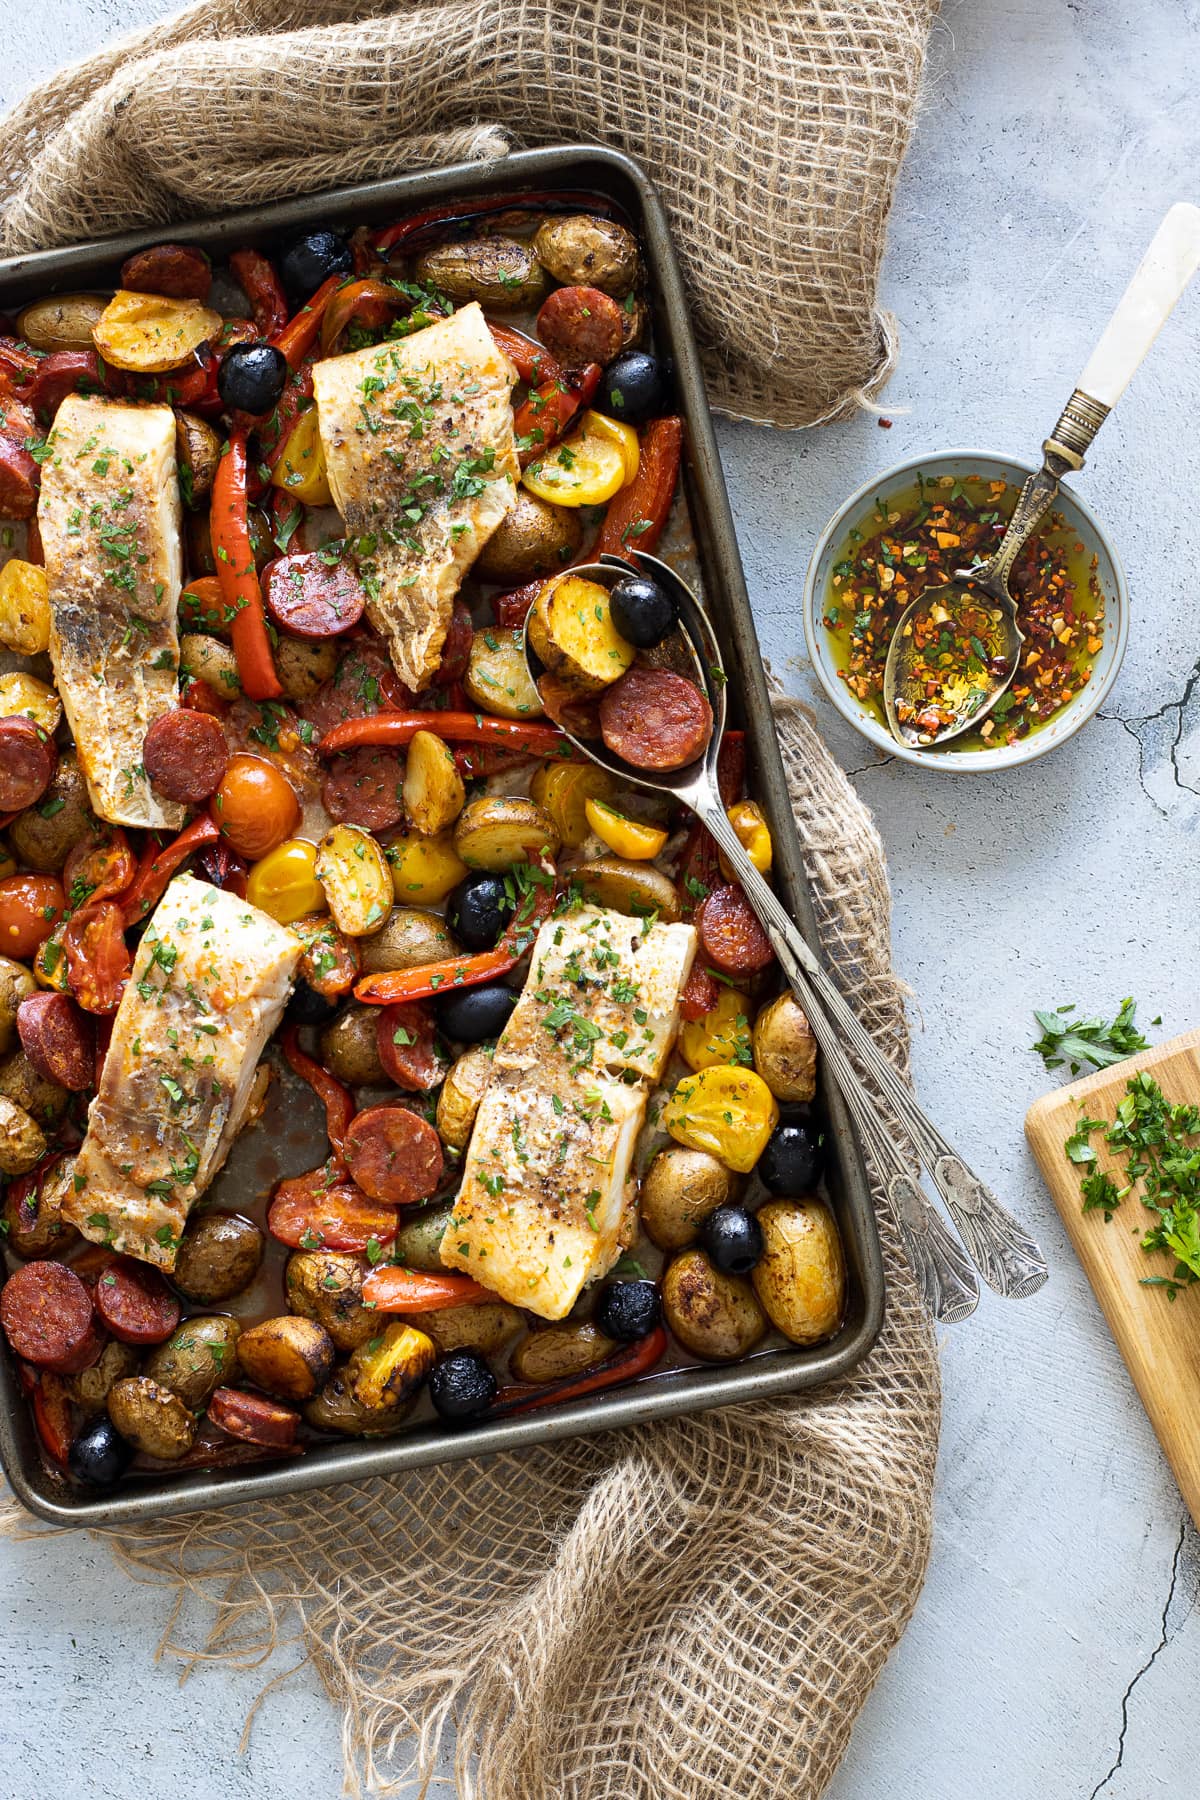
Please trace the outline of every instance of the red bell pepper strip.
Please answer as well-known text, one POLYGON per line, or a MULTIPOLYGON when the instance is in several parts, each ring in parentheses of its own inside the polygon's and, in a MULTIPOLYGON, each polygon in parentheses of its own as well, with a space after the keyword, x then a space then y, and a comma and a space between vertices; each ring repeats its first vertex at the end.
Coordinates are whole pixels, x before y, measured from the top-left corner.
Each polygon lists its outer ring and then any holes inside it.
POLYGON ((367 329, 378 329, 387 324, 392 314, 409 304, 407 297, 396 287, 370 277, 348 281, 339 288, 325 308, 320 327, 320 343, 323 354, 330 354, 341 334, 352 321, 356 320, 367 329))
POLYGON ((0 371, 22 383, 35 373, 43 359, 17 338, 7 335, 0 335, 0 371))
POLYGON ((288 319, 287 302, 277 272, 269 259, 256 250, 247 248, 235 251, 230 255, 230 266, 251 305, 255 328, 261 337, 270 338, 283 329, 288 319))
POLYGON ((529 751, 533 755, 553 755, 569 758, 574 752, 556 725, 509 720, 478 713, 455 712, 385 711, 365 717, 345 720, 323 735, 317 747, 321 755, 330 756, 363 746, 401 748, 408 744, 417 732, 433 730, 446 741, 479 744, 500 744, 529 751))
POLYGON ((282 351, 291 369, 295 371, 316 342, 326 308, 333 296, 346 281, 347 277, 335 274, 327 278, 304 305, 271 339, 274 346, 282 351))
MULTIPOLYGON (((312 367, 316 355, 310 351, 295 371, 291 373, 274 411, 256 427, 263 462, 273 471, 283 453, 295 423, 312 404, 314 395, 312 367)), ((297 503, 287 490, 275 489, 274 493, 287 500, 289 512, 297 503)))
POLYGON ((372 1270, 363 1278, 362 1301, 382 1313, 412 1313, 439 1310, 460 1305, 494 1301, 496 1294, 472 1279, 464 1275, 423 1273, 396 1265, 383 1265, 372 1270))
POLYGON ((603 1363, 578 1377, 571 1377, 547 1384, 509 1384, 502 1388, 487 1415, 489 1419, 517 1414, 546 1405, 575 1399, 600 1389, 632 1379, 649 1371, 660 1361, 667 1347, 667 1334, 660 1324, 647 1337, 627 1346, 603 1363))
POLYGON ((219 828, 209 816, 203 815, 194 820, 169 844, 161 849, 155 849, 151 840, 135 879, 122 898, 123 918, 127 929, 145 917, 161 897, 175 872, 194 850, 219 841, 219 828))
POLYGON ((495 949, 469 958, 449 959, 423 966, 368 975, 355 983, 355 997, 365 1003, 382 1005, 437 996, 447 988, 462 988, 496 979, 510 971, 531 946, 541 924, 550 913, 554 895, 553 869, 549 864, 542 865, 543 880, 521 904, 495 949))
POLYGON ((66 1467, 72 1436, 70 1398, 65 1384, 61 1377, 48 1370, 42 1372, 39 1380, 32 1393, 32 1405, 36 1428, 43 1447, 52 1460, 62 1467, 66 1467))
POLYGON ((611 203, 599 196, 580 191, 566 190, 546 190, 522 194, 507 193, 483 196, 471 201, 432 206, 371 234, 369 242, 378 253, 386 255, 421 233, 435 228, 461 223, 499 211, 510 211, 523 209, 573 212, 583 210, 606 217, 613 209, 611 203))
POLYGON ((530 392, 514 413, 514 431, 520 465, 524 468, 540 457, 550 446, 559 441, 578 413, 592 398, 600 382, 602 370, 598 364, 588 364, 582 370, 570 372, 565 378, 546 380, 530 392))
POLYGON ((231 620, 232 643, 244 693, 252 700, 280 699, 283 691, 274 667, 260 585, 251 545, 248 521, 246 430, 239 426, 230 433, 229 444, 218 465, 214 483, 211 512, 211 533, 223 605, 231 620))
POLYGON ((650 421, 640 435, 638 472, 631 483, 612 498, 589 557, 596 561, 603 553, 626 554, 631 550, 653 550, 668 520, 678 480, 682 446, 682 420, 672 416, 650 421))
POLYGON ((565 380, 566 376, 560 365, 542 345, 522 332, 489 318, 485 321, 496 344, 512 361, 521 379, 530 384, 546 381, 565 380))
POLYGON ((531 760, 532 753, 521 749, 498 745, 480 745, 473 747, 455 750, 453 754, 456 768, 464 779, 482 779, 521 765, 531 760))
POLYGON ((338 1158, 342 1157, 345 1135, 357 1110, 353 1096, 347 1088, 301 1049, 299 1042, 299 1026, 289 1022, 278 1035, 284 1056, 295 1074, 310 1086, 324 1105, 328 1138, 338 1158))

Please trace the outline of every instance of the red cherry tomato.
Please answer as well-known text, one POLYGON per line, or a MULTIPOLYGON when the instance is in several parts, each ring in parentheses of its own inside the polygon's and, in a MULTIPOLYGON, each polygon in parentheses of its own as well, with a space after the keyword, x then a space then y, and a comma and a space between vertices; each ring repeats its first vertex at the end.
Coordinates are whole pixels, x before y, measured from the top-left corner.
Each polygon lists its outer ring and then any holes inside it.
POLYGON ((49 935, 65 908, 64 890, 60 881, 48 875, 22 874, 0 881, 0 954, 22 961, 30 959, 49 935))
POLYGON ((258 860, 292 835, 300 820, 300 806, 293 788, 281 772, 271 763, 254 756, 239 754, 232 758, 213 798, 212 815, 222 835, 237 853, 251 861, 258 860))

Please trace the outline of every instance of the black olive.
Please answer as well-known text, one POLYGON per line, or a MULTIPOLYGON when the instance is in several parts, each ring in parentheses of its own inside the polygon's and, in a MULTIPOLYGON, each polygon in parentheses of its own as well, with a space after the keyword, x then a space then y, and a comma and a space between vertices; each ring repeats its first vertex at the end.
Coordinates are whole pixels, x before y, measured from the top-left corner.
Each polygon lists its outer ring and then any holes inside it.
POLYGON ((639 649, 649 649, 659 644, 674 631, 678 623, 679 613, 677 602, 656 582, 640 576, 628 576, 616 582, 610 592, 610 609, 612 618, 620 635, 639 649))
POLYGON ((644 350, 630 350, 622 353, 606 368, 600 387, 592 403, 599 411, 631 424, 640 423, 663 411, 667 396, 666 370, 658 358, 644 350))
POLYGON ((480 952, 493 949, 515 912, 515 899, 511 885, 502 875, 478 873, 466 877, 451 893, 447 908, 447 923, 456 940, 472 952, 480 952))
POLYGON ((657 1284, 648 1279, 614 1280, 603 1288, 598 1299, 594 1316, 595 1325, 604 1335, 618 1341, 633 1341, 646 1337, 660 1323, 662 1308, 657 1284))
POLYGON ((715 1267, 724 1274, 747 1275, 760 1259, 763 1251, 763 1234, 757 1219, 737 1206, 723 1205, 716 1208, 705 1221, 700 1234, 700 1242, 715 1267))
POLYGON ((328 998, 317 992, 303 978, 298 978, 287 1006, 285 1016, 289 1022, 300 1025, 320 1025, 330 1019, 337 1010, 337 1001, 328 998))
POLYGON ((481 1416, 488 1411, 498 1392, 497 1381, 484 1356, 478 1350, 460 1349, 445 1354, 434 1366, 429 1377, 429 1391, 432 1404, 441 1418, 450 1422, 467 1421, 481 1416))
POLYGON ((75 1479, 90 1486, 105 1487, 113 1485, 127 1469, 133 1457, 133 1447, 123 1439, 107 1417, 101 1417, 89 1424, 72 1442, 68 1455, 68 1469, 75 1479))
POLYGON ((459 1043, 470 1044, 498 1037, 516 1005, 518 996, 513 990, 499 983, 460 989, 448 995, 437 1005, 438 1024, 446 1036, 459 1043))
POLYGON ((327 229, 312 231, 291 244, 283 253, 278 264, 279 272, 288 300, 295 311, 332 275, 353 273, 353 256, 348 242, 339 234, 327 229))
POLYGON ((774 1130, 757 1164, 757 1173, 771 1194, 798 1198, 810 1193, 817 1187, 824 1165, 824 1134, 812 1120, 801 1117, 784 1117, 774 1130))
POLYGON ((233 345, 222 362, 217 377, 218 392, 224 407, 261 417, 272 412, 280 399, 288 374, 287 360, 279 349, 265 342, 233 345))

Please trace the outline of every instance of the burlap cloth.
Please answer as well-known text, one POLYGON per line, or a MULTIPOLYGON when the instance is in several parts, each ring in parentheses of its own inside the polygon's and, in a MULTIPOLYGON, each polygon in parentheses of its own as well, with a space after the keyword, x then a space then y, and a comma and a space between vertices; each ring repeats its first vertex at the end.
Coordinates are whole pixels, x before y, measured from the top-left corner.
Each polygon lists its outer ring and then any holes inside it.
MULTIPOLYGON (((258 1662, 292 1632, 340 1707, 349 1790, 389 1793, 411 1763, 432 1772, 447 1723, 455 1723, 457 1791, 480 1800, 815 1800, 831 1779, 862 1703, 908 1619, 926 1570, 940 1401, 933 1337, 889 1223, 882 1223, 889 1312, 878 1345, 851 1378, 811 1396, 717 1411, 596 1438, 105 1535, 132 1571, 176 1591, 162 1647, 185 1661, 258 1662)), ((895 332, 874 302, 887 208, 910 126, 932 0, 560 0, 294 0, 207 0, 53 78, 0 122, 0 246, 9 253, 452 160, 502 155, 510 143, 582 139, 616 143, 644 161, 666 196, 693 299, 713 402, 733 415, 792 426, 835 416, 866 402, 890 373, 895 332)), ((902 996, 889 962, 890 903, 881 844, 867 813, 795 701, 777 700, 777 720, 823 938, 844 987, 891 1055, 908 1056, 902 996)), ((10 1503, 9 1529, 29 1523, 10 1503)))

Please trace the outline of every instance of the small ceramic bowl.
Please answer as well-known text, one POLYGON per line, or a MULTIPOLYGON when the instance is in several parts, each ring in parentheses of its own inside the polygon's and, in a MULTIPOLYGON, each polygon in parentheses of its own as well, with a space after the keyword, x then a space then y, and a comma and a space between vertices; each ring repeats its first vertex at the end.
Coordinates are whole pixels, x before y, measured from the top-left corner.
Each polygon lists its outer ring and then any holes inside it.
POLYGON ((962 750, 949 743, 944 749, 918 750, 899 744, 887 729, 850 691, 837 668, 828 631, 822 622, 827 603, 831 568, 852 526, 871 519, 876 498, 914 486, 918 470, 927 477, 950 476, 959 479, 974 475, 1022 486, 1031 466, 987 451, 954 450, 911 458, 875 475, 854 492, 829 520, 815 547, 806 576, 803 617, 808 654, 824 690, 841 716, 872 744, 889 755, 926 768, 957 773, 993 771, 1035 761, 1074 735, 1099 709, 1113 688, 1127 645, 1129 609, 1124 569, 1105 529, 1087 506, 1068 488, 1062 488, 1055 505, 1087 551, 1098 558, 1096 574, 1104 600, 1104 634, 1089 683, 1048 722, 1027 737, 993 749, 962 750))

